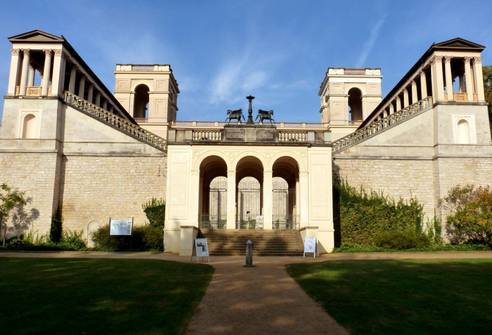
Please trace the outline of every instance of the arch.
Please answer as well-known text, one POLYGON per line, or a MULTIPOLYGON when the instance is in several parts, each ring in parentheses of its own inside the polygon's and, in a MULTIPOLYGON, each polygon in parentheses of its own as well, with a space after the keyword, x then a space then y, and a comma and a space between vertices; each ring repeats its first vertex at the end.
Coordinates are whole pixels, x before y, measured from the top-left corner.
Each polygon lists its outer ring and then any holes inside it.
POLYGON ((23 121, 22 136, 23 139, 29 139, 36 138, 37 124, 36 116, 32 114, 28 114, 24 117, 23 121))
POLYGON ((263 164, 260 159, 254 156, 243 156, 236 164, 236 182, 237 182, 246 176, 251 176, 256 178, 261 184, 263 181, 263 164))
POLYGON ((299 198, 299 165, 296 159, 289 156, 281 156, 275 160, 272 166, 273 185, 272 192, 272 219, 273 227, 277 229, 289 229, 294 228, 297 222, 298 213, 299 207, 297 203, 299 198))
POLYGON ((133 114, 134 118, 147 119, 149 111, 148 109, 149 105, 149 87, 145 84, 140 84, 135 87, 134 105, 133 108, 133 114))
POLYGON ((236 219, 238 228, 256 228, 256 216, 263 215, 263 165, 260 159, 254 156, 244 156, 236 163, 236 193, 237 215, 236 219))
POLYGON ((458 143, 461 144, 470 144, 470 128, 469 123, 468 121, 464 119, 460 119, 457 124, 458 136, 457 135, 458 143))
POLYGON ((214 155, 210 155, 203 159, 200 164, 199 193, 199 220, 201 228, 225 228, 227 210, 227 163, 221 157, 214 155))
POLYGON ((360 89, 356 87, 352 87, 348 92, 348 97, 349 117, 349 121, 362 121, 363 119, 362 95, 362 93, 360 89))

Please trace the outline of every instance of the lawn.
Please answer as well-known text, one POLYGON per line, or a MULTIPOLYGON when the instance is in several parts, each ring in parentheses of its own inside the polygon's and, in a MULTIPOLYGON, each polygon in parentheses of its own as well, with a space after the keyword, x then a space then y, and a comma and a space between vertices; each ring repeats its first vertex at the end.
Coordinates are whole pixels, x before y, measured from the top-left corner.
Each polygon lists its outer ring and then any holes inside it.
POLYGON ((355 334, 485 334, 491 332, 492 318, 492 260, 476 260, 360 261, 334 261, 306 264, 295 264, 288 267, 289 274, 342 325, 355 334))
POLYGON ((201 299, 212 276, 213 268, 207 265, 190 264, 152 260, 53 259, 0 258, 0 333, 7 334, 180 334, 193 314, 194 309, 201 299))

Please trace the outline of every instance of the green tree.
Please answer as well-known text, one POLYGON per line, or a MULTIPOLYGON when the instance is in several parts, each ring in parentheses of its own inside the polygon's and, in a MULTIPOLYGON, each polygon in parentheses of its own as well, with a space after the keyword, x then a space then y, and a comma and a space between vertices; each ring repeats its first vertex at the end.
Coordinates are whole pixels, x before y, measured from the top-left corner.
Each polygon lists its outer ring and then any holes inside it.
POLYGON ((11 188, 11 187, 4 183, 0 185, 0 229, 2 236, 2 243, 5 247, 6 240, 7 226, 7 222, 10 215, 12 211, 16 208, 26 205, 27 201, 24 193, 11 188))
POLYGON ((488 104, 489 120, 491 131, 492 129, 492 66, 483 66, 483 74, 485 93, 485 99, 488 104))

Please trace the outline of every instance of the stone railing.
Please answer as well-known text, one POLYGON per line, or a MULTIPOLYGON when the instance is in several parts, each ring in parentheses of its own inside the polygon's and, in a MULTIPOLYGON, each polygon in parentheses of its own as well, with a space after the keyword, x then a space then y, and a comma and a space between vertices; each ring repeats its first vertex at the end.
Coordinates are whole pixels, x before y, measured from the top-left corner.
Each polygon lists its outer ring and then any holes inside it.
POLYGON ((144 129, 139 126, 128 121, 119 116, 85 100, 76 95, 73 94, 68 91, 65 91, 64 98, 64 102, 68 105, 102 122, 140 141, 148 144, 164 152, 166 148, 166 140, 144 129))
POLYGON ((279 128, 278 133, 278 141, 281 142, 307 142, 308 140, 308 132, 306 131, 290 130, 291 131, 285 130, 280 130, 279 128))
POLYGON ((219 129, 192 129, 192 140, 195 141, 204 141, 208 142, 212 141, 213 142, 217 141, 217 142, 222 140, 222 131, 219 129))
POLYGON ((421 100, 394 113, 377 120, 371 122, 363 128, 359 129, 352 133, 333 142, 333 152, 336 153, 360 143, 374 136, 408 120, 419 114, 432 108, 433 100, 432 102, 432 97, 428 97, 422 100, 421 100))

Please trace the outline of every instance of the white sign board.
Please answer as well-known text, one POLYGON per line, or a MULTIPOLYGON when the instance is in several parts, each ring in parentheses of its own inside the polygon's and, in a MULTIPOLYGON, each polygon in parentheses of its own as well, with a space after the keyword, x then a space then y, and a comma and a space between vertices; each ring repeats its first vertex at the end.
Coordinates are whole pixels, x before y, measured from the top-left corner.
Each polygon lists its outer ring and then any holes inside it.
POLYGON ((196 239, 195 240, 195 244, 196 256, 199 257, 209 257, 209 255, 208 242, 206 238, 198 238, 196 239))
POLYGON ((132 230, 133 218, 129 218, 125 219, 110 219, 110 235, 113 236, 128 236, 132 234, 132 230))
POLYGON ((314 257, 316 257, 316 252, 317 242, 316 237, 305 237, 304 244, 304 257, 306 253, 313 253, 314 257))

